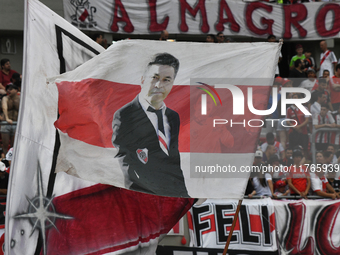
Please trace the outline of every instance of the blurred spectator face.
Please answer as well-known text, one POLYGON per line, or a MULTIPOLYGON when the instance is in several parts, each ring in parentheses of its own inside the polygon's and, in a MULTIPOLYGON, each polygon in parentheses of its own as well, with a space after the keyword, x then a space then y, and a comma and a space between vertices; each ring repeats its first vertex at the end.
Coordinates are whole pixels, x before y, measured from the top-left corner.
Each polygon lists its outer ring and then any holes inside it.
POLYGON ((267 153, 268 151, 269 157, 269 158, 276 153, 276 151, 275 146, 271 145, 268 145, 266 151, 267 153))
MULTIPOLYGON (((322 106, 321 108, 320 115, 323 117, 325 117, 328 111, 328 109, 326 107, 322 106)), ((334 148, 333 149, 334 151, 334 148)))
POLYGON ((319 83, 319 86, 322 90, 323 92, 327 87, 327 83, 319 83))
POLYGON ((256 165, 260 165, 262 162, 262 158, 260 157, 255 157, 254 160, 254 164, 256 165))
MULTIPOLYGON (((323 104, 327 103, 327 97, 324 93, 322 96, 322 103, 325 103, 323 104)), ((327 111, 328 111, 328 110, 326 107, 327 111)))
POLYGON ((310 58, 311 56, 311 52, 306 51, 304 54, 306 58, 310 58))
POLYGON ((335 152, 334 147, 332 146, 328 146, 327 149, 327 151, 330 151, 333 155, 335 152))
POLYGON ((307 74, 307 77, 311 79, 315 78, 316 76, 314 72, 313 71, 309 71, 307 74))
POLYGON ((328 78, 330 75, 329 71, 325 70, 323 73, 323 78, 328 78))
POLYGON ((320 164, 324 163, 324 158, 321 152, 318 152, 316 155, 316 163, 320 164))
POLYGON ((209 42, 214 43, 214 38, 212 36, 208 35, 206 38, 206 42, 209 42))
POLYGON ((296 49, 296 53, 299 55, 303 54, 303 48, 301 47, 296 49))
POLYGON ((268 42, 276 42, 276 37, 272 37, 268 39, 268 42))
POLYGON ((283 193, 285 193, 285 186, 280 186, 277 188, 278 192, 283 193))
POLYGON ((293 153, 293 150, 292 149, 288 149, 287 151, 286 149, 286 158, 291 158, 293 153))
POLYGON ((96 38, 96 42, 101 45, 103 42, 103 36, 102 35, 98 35, 100 36, 96 38))
POLYGON ((320 48, 322 52, 326 51, 327 49, 327 43, 325 41, 321 41, 320 44, 320 48))
POLYGON ((224 42, 224 38, 225 38, 223 34, 224 33, 220 33, 217 35, 217 39, 218 43, 223 43, 224 42))
POLYGON ((295 156, 293 159, 294 164, 296 165, 300 165, 300 164, 302 157, 300 156, 295 156))
POLYGON ((7 61, 1 68, 6 71, 10 71, 11 70, 11 66, 9 61, 7 61))

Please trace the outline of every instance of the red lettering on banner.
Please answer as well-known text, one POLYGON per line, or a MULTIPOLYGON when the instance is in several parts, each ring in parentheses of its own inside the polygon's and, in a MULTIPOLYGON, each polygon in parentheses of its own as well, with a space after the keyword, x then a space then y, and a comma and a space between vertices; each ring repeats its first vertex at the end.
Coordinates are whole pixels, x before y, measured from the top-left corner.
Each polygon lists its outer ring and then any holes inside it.
POLYGON ((219 12, 219 20, 215 27, 217 31, 223 31, 224 29, 224 23, 231 23, 230 28, 231 30, 235 32, 239 32, 240 31, 240 27, 238 23, 236 22, 234 17, 228 5, 225 1, 226 0, 222 0, 220 1, 219 12), (224 18, 224 12, 226 13, 227 17, 228 18, 224 18))
POLYGON ((157 23, 157 17, 156 4, 157 0, 149 0, 150 14, 150 23, 149 30, 152 32, 157 32, 162 31, 166 29, 169 21, 169 16, 166 16, 161 24, 157 23))
POLYGON ((199 0, 199 1, 194 9, 185 1, 187 0, 180 0, 180 4, 181 22, 180 29, 183 33, 188 31, 188 26, 186 22, 186 10, 188 10, 190 14, 195 18, 199 10, 201 13, 201 20, 202 18, 201 25, 202 23, 200 30, 204 33, 208 33, 210 28, 208 24, 206 9, 205 6, 205 0, 199 0))
POLYGON ((134 31, 134 27, 131 22, 127 13, 121 1, 122 0, 115 0, 114 7, 114 14, 113 21, 111 26, 111 30, 116 33, 119 29, 117 22, 122 22, 126 23, 126 24, 123 29, 125 32, 130 33, 134 31), (120 10, 121 16, 120 18, 118 15, 118 9, 120 10))
POLYGON ((270 232, 274 231, 276 227, 275 222, 275 213, 274 213, 270 215, 270 232))
POLYGON ((299 23, 300 21, 304 21, 306 19, 307 15, 307 8, 302 4, 295 4, 291 5, 282 5, 284 10, 285 16, 285 32, 283 38, 288 39, 292 38, 291 27, 293 25, 295 26, 299 33, 302 38, 303 36, 303 38, 307 36, 307 30, 304 29, 299 23), (296 12, 296 15, 291 15, 296 12))
POLYGON ((204 231, 202 231, 202 235, 212 232, 215 232, 216 231, 215 220, 214 214, 212 214, 201 218, 201 220, 202 222, 208 220, 210 223, 210 229, 208 229, 204 231))
POLYGON ((315 233, 316 241, 318 249, 322 255, 335 254, 340 254, 340 247, 337 247, 333 244, 332 239, 332 234, 333 232, 336 219, 338 216, 340 208, 340 203, 336 203, 328 206, 320 213, 318 219, 315 233))
POLYGON ((189 210, 187 213, 187 215, 188 225, 189 229, 193 230, 193 225, 192 216, 189 210))
POLYGON ((337 4, 328 4, 321 8, 317 15, 315 22, 316 22, 316 29, 319 35, 323 37, 329 37, 337 35, 340 31, 340 19, 338 18, 340 15, 340 6, 337 4), (325 22, 326 20, 326 16, 329 11, 333 11, 334 15, 333 24, 333 26, 331 30, 327 30, 326 27, 325 22))
POLYGON ((249 4, 248 3, 246 10, 246 23, 250 31, 251 31, 258 35, 271 34, 273 34, 272 30, 272 26, 274 22, 274 20, 270 19, 266 19, 265 17, 261 17, 261 23, 266 27, 265 29, 261 29, 255 26, 252 19, 252 15, 255 10, 259 8, 261 8, 265 10, 269 13, 271 13, 273 9, 273 7, 260 2, 254 2, 249 4))
POLYGON ((251 232, 256 232, 261 233, 263 232, 262 227, 262 223, 260 215, 255 215, 249 214, 250 228, 251 226, 251 232))
POLYGON ((308 254, 314 254, 314 239, 309 236, 307 242, 303 250, 300 250, 301 239, 306 211, 306 206, 301 202, 299 203, 295 203, 287 204, 291 215, 291 220, 288 227, 288 232, 285 241, 286 251, 290 251, 289 255, 308 254))

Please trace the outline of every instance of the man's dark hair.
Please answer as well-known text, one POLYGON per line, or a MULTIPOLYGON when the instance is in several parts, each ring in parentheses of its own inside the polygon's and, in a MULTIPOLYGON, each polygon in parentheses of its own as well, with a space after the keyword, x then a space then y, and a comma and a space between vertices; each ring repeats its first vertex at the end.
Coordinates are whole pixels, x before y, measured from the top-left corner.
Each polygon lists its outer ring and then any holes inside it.
POLYGON ((317 98, 321 98, 323 94, 323 93, 319 91, 315 91, 317 92, 314 92, 317 98))
POLYGON ((161 53, 154 55, 154 56, 152 61, 148 63, 148 68, 152 65, 167 65, 173 67, 175 72, 175 77, 176 77, 179 67, 179 60, 172 55, 168 53, 161 53))
POLYGON ((9 89, 14 89, 18 90, 18 87, 15 85, 11 83, 7 85, 6 86, 5 90, 7 91, 9 89))
POLYGON ((214 42, 217 42, 216 38, 214 34, 208 34, 207 37, 209 36, 209 37, 213 38, 214 42))
POLYGON ((217 35, 218 36, 224 33, 222 32, 218 32, 217 35))
POLYGON ((4 58, 6 59, 1 59, 0 65, 1 63, 1 69, 2 67, 3 66, 8 62, 11 60, 4 58))
POLYGON ((274 39, 272 38, 276 39, 276 36, 271 34, 267 37, 267 40, 274 39))
POLYGON ((303 157, 303 155, 301 151, 299 150, 294 150, 293 153, 292 157, 294 158, 297 157, 303 157))
POLYGON ((340 69, 340 64, 337 64, 335 70, 338 71, 336 70, 340 69))
POLYGON ((297 59, 294 63, 294 66, 297 67, 298 67, 300 63, 302 63, 301 59, 297 59))
POLYGON ((327 85, 327 80, 324 78, 320 78, 318 82, 320 83, 318 84, 322 83, 326 83, 327 85))
POLYGON ((326 72, 330 73, 329 70, 325 69, 324 71, 323 69, 323 74, 326 72))
POLYGON ((273 133, 272 132, 268 132, 266 135, 266 140, 269 141, 274 141, 275 138, 273 133))
POLYGON ((18 73, 13 73, 12 77, 11 78, 12 82, 15 83, 17 81, 21 81, 20 74, 18 73))
POLYGON ((329 106, 326 104, 322 104, 321 107, 325 107, 325 108, 329 109, 329 106))
POLYGON ((333 154, 329 151, 323 151, 322 153, 324 158, 328 158, 333 154))
POLYGON ((95 41, 97 41, 95 40, 101 36, 103 36, 103 34, 99 33, 95 33, 97 34, 92 35, 92 39, 95 41))
POLYGON ((289 147, 285 149, 285 153, 286 152, 289 150, 293 150, 293 149, 289 147))

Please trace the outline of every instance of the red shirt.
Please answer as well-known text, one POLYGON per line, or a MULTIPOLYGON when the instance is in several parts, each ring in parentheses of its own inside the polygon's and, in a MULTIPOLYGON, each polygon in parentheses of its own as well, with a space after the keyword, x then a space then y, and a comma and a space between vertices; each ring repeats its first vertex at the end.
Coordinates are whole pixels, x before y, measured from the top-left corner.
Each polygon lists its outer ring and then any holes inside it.
POLYGON ((13 74, 18 72, 14 71, 16 70, 10 70, 8 75, 6 75, 1 69, 0 76, 0 83, 4 86, 6 87, 7 84, 11 83, 11 79, 13 74))
MULTIPOLYGON (((302 165, 299 167, 291 166, 289 169, 289 174, 287 178, 292 180, 292 183, 298 191, 303 192, 306 190, 307 186, 307 177, 311 176, 310 175, 307 171, 306 173, 306 166, 302 165)), ((291 194, 297 194, 291 189, 290 188, 291 194)))
POLYGON ((340 103, 340 91, 336 91, 334 90, 332 85, 335 84, 340 84, 340 78, 339 78, 335 76, 333 76, 331 80, 330 78, 330 86, 331 102, 332 104, 339 103, 340 103))
MULTIPOLYGON (((289 119, 294 119, 298 124, 296 125, 300 125, 306 120, 305 115, 299 108, 295 107, 293 111, 293 109, 292 106, 288 108, 287 111, 286 117, 289 119)), ((308 134, 307 125, 306 125, 300 129, 302 132, 302 134, 308 134)), ((293 131, 292 127, 289 131, 289 133, 293 132, 293 131)), ((291 122, 294 123, 296 122, 291 122)))

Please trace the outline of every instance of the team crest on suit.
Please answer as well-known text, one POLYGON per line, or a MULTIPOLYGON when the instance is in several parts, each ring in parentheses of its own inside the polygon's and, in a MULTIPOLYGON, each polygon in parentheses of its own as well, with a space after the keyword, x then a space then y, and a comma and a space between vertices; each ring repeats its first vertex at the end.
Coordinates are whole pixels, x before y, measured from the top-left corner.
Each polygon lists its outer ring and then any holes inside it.
POLYGON ((136 152, 139 160, 144 164, 146 164, 148 161, 148 149, 146 148, 142 149, 137 149, 136 152))

